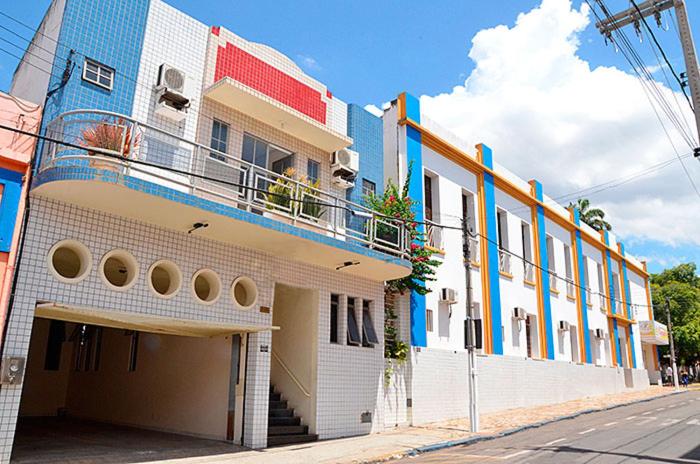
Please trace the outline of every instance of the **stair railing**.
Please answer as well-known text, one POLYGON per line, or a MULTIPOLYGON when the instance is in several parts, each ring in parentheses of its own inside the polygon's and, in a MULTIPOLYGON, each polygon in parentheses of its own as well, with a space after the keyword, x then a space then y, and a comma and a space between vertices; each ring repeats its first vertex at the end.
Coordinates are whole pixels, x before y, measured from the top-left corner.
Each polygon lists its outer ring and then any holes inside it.
POLYGON ((274 359, 278 362, 287 374, 293 381, 300 390, 306 397, 310 398, 311 395, 285 363, 283 362, 279 356, 275 351, 276 350, 271 350, 272 355, 274 359))

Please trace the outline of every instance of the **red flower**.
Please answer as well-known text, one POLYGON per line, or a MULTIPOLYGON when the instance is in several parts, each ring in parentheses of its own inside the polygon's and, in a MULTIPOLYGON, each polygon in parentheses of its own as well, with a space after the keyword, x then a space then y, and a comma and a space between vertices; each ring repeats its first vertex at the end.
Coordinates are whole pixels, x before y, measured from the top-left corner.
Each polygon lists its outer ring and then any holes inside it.
POLYGON ((411 250, 415 250, 419 248, 419 245, 415 243, 411 243, 411 250))
POLYGON ((395 196, 393 195, 392 194, 389 198, 389 202, 395 202, 396 200, 395 196))

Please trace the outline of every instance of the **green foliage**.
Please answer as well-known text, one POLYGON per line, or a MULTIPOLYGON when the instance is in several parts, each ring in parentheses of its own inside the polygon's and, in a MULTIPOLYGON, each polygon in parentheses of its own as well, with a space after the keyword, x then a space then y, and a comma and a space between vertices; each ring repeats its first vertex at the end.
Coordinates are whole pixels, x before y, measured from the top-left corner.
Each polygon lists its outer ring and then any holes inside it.
MULTIPOLYGON (((291 214, 298 208, 299 202, 292 202, 292 196, 297 186, 294 180, 296 172, 295 168, 287 168, 280 177, 268 186, 266 197, 268 209, 277 209, 285 211, 291 214)), ((302 194, 301 211, 308 218, 318 219, 325 213, 321 200, 317 198, 318 192, 315 190, 319 188, 320 181, 312 182, 306 178, 299 180, 302 184, 301 190, 302 194)))
POLYGON ((587 199, 578 199, 576 204, 572 203, 569 204, 569 208, 575 207, 579 210, 580 216, 580 220, 588 225, 597 231, 604 230, 610 231, 612 227, 608 222, 604 220, 605 213, 602 209, 596 208, 590 208, 590 201, 587 199))
MULTIPOLYGON (((670 309, 675 345, 681 363, 688 363, 700 358, 700 278, 697 274, 697 269, 695 263, 685 263, 651 276, 652 297, 654 306, 654 316, 656 320, 666 323, 666 298, 670 300, 670 309)), ((664 354, 668 353, 668 347, 661 347, 664 354)))

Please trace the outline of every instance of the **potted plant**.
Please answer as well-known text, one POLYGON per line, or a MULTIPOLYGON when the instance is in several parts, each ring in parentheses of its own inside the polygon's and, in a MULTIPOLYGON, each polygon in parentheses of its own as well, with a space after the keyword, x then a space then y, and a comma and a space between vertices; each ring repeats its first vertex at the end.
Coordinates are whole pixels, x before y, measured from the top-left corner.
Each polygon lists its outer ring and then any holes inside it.
POLYGON ((136 153, 140 145, 141 139, 141 134, 135 132, 132 126, 128 124, 125 119, 120 118, 112 123, 107 120, 95 123, 85 128, 81 132, 82 146, 86 147, 88 155, 98 157, 90 160, 90 166, 95 168, 114 171, 118 171, 121 167, 114 161, 108 161, 109 156, 91 148, 100 149, 110 151, 119 158, 128 159, 136 153))
POLYGON ((317 191, 320 185, 320 179, 313 182, 307 178, 303 178, 301 182, 305 185, 302 189, 302 213, 305 219, 309 219, 318 221, 325 212, 325 208, 321 205, 322 201, 318 196, 318 192, 317 191))
POLYGON ((267 187, 267 194, 265 194, 266 208, 270 210, 280 210, 287 213, 292 214, 293 210, 292 200, 292 194, 294 190, 294 183, 292 180, 296 170, 292 167, 285 169, 281 177, 279 177, 267 187))

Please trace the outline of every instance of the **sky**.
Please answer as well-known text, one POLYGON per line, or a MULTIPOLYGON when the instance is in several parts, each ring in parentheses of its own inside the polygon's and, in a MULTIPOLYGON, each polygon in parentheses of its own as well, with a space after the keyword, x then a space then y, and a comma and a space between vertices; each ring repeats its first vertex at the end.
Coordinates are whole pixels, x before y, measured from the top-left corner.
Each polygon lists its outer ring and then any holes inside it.
MULTIPOLYGON (((576 191, 618 179, 631 179, 616 188, 594 189, 586 194, 593 204, 604 209, 616 235, 624 241, 629 252, 647 261, 652 272, 690 260, 700 264, 700 199, 693 190, 677 157, 642 88, 624 57, 597 32, 593 15, 581 0, 438 0, 431 2, 415 0, 294 1, 262 0, 167 0, 170 4, 205 23, 224 26, 247 39, 268 44, 295 60, 307 73, 326 84, 333 93, 344 100, 376 109, 405 90, 419 98, 428 115, 471 145, 482 142, 493 148, 495 160, 524 179, 536 178, 544 184, 545 193, 566 203, 576 191), (668 162, 664 167, 639 176, 646 168, 668 162)), ((0 90, 7 90, 18 61, 22 51, 8 44, 7 40, 24 48, 27 43, 1 28, 6 27, 29 39, 32 33, 0 15, 0 90)), ((646 37, 641 43, 629 28, 628 35, 674 109, 680 108, 692 129, 695 124, 675 85, 668 84, 646 37)), ((662 29, 651 24, 673 67, 680 73, 685 68, 673 21, 664 14, 662 29)), ((0 11, 36 27, 50 1, 34 0, 27 2, 5 2, 0 11)), ((689 15, 700 47, 700 1, 688 1, 689 15)), ((700 189, 700 161, 685 158, 685 168, 700 189)), ((667 120, 663 120, 680 156, 690 151, 667 120)), ((628 7, 628 0, 606 0, 612 11, 628 7)))

